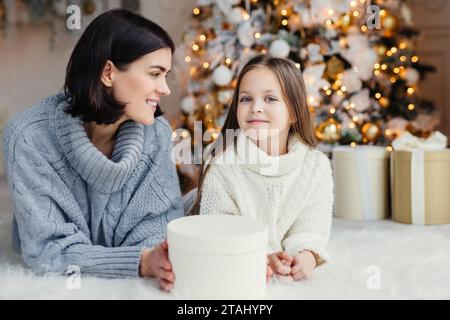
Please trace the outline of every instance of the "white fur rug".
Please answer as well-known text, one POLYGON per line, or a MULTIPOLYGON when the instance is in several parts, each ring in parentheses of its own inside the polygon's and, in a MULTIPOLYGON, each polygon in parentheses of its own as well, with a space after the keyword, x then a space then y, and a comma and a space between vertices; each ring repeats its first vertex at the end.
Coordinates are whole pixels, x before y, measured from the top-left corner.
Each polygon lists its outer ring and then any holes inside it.
MULTIPOLYGON (((267 299, 450 299, 450 225, 434 226, 412 226, 395 223, 391 221, 369 222, 358 222, 335 219, 329 247, 334 262, 317 269, 313 279, 306 282, 285 284, 272 279, 268 286, 267 299)), ((70 290, 67 285, 68 278, 58 277, 37 277, 30 273, 21 263, 20 257, 13 253, 10 244, 11 207, 4 189, 0 188, 0 299, 176 299, 176 295, 160 292, 157 288, 155 281, 139 279, 113 280, 90 278, 82 278, 79 289, 70 290)))

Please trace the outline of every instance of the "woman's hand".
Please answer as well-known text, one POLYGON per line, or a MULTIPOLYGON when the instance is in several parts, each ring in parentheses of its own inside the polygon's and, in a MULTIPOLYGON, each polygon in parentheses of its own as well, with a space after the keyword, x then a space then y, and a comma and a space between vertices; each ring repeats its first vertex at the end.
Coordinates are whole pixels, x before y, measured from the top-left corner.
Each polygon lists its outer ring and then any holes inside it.
POLYGON ((270 266, 270 262, 268 257, 267 259, 266 276, 266 280, 268 283, 273 274, 273 271, 271 267, 270 266))
POLYGON ((312 252, 306 250, 294 256, 292 266, 291 275, 294 281, 304 280, 308 280, 312 278, 316 265, 316 261, 315 257, 312 252))
POLYGON ((285 279, 290 279, 291 277, 291 267, 293 260, 293 258, 285 252, 277 252, 279 253, 275 253, 268 255, 268 266, 273 272, 276 275, 280 278, 285 279))
POLYGON ((172 266, 168 258, 168 245, 166 240, 159 245, 151 249, 144 249, 142 254, 141 259, 139 274, 142 277, 156 277, 158 280, 160 288, 165 291, 169 291, 173 288, 173 284, 175 279, 175 275, 172 271, 172 266))

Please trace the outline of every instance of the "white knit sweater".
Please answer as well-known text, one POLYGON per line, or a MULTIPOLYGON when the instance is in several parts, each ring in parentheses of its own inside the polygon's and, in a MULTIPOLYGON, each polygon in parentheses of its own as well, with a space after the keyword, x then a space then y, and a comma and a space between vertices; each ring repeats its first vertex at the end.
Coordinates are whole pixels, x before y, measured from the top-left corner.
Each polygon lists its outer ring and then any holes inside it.
POLYGON ((200 214, 226 214, 245 215, 264 221, 269 229, 268 253, 283 251, 293 255, 304 250, 314 251, 319 265, 330 259, 326 249, 331 227, 333 199, 333 180, 329 159, 319 151, 308 147, 295 138, 289 140, 287 154, 273 157, 267 154, 259 148, 246 135, 240 134, 237 138, 236 146, 229 146, 224 153, 217 156, 212 160, 210 168, 205 177, 200 206, 200 214))

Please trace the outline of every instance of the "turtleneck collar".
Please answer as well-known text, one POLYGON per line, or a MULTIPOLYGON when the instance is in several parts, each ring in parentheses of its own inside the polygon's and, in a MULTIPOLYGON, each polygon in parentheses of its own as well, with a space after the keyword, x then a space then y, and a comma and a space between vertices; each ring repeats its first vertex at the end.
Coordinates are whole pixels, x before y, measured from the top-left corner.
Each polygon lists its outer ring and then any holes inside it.
POLYGON ((63 152, 73 167, 87 183, 103 193, 112 193, 120 190, 129 178, 136 167, 143 151, 144 137, 144 125, 131 121, 126 121, 119 127, 111 159, 109 159, 93 145, 88 137, 84 127, 84 123, 79 118, 73 117, 64 111, 67 104, 63 101, 56 106, 55 111, 55 123, 56 133, 63 152))
POLYGON ((302 143, 299 139, 293 136, 288 140, 288 151, 286 154, 279 156, 273 156, 269 155, 258 147, 249 137, 242 133, 240 133, 237 138, 236 147, 236 151, 240 162, 252 171, 265 176, 280 176, 288 173, 301 165, 308 149, 308 147, 302 143))

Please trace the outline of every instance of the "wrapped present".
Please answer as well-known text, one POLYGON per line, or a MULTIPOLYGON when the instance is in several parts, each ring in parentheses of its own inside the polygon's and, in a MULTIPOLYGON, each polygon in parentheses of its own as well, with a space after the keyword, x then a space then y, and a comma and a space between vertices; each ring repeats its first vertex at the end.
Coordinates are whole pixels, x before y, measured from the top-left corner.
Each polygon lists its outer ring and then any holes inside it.
POLYGON ((450 149, 447 149, 447 137, 439 132, 435 132, 427 139, 420 139, 408 133, 393 141, 394 152, 392 152, 391 161, 392 216, 394 221, 410 224, 441 224, 450 223, 450 149))
POLYGON ((174 286, 174 292, 179 298, 186 299, 260 299, 265 296, 266 286, 266 275, 268 228, 263 222, 244 216, 216 214, 218 215, 198 215, 185 217, 173 220, 167 225, 167 236, 169 251, 169 256, 176 279, 174 286))
POLYGON ((340 146, 333 149, 333 171, 335 182, 335 216, 342 218, 356 220, 378 220, 387 218, 389 215, 389 153, 384 147, 370 146, 362 146, 352 147, 340 146))

